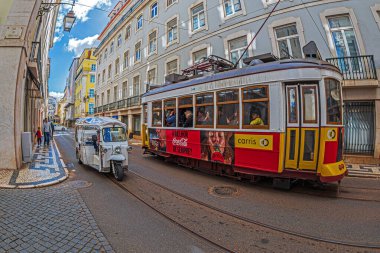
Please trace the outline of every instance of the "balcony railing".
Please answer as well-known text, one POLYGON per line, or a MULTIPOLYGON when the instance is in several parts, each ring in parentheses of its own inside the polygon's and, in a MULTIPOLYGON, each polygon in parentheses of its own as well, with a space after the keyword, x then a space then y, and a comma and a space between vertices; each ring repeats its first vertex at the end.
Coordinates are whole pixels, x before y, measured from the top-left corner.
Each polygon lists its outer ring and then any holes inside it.
POLYGON ((141 105, 141 97, 139 94, 138 96, 130 97, 126 99, 120 100, 119 101, 108 104, 101 106, 95 108, 94 111, 96 113, 107 112, 113 110, 126 108, 130 107, 137 106, 141 105))
POLYGON ((342 73, 344 80, 354 80, 377 79, 376 67, 375 66, 374 59, 373 55, 368 55, 364 56, 343 57, 335 58, 329 58, 325 60, 338 67, 342 73))
POLYGON ((136 96, 127 98, 127 107, 138 106, 141 104, 141 96, 140 95, 136 96))

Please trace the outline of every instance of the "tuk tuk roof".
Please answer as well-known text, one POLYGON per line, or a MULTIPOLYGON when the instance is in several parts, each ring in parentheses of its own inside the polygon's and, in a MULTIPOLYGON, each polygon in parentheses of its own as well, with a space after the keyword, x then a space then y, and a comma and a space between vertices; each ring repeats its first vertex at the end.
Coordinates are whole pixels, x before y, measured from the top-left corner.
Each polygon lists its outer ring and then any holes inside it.
POLYGON ((77 125, 81 125, 90 126, 90 125, 95 126, 117 125, 121 126, 125 128, 126 126, 127 125, 118 120, 113 118, 107 117, 85 117, 87 118, 83 118, 77 119, 75 124, 77 125))

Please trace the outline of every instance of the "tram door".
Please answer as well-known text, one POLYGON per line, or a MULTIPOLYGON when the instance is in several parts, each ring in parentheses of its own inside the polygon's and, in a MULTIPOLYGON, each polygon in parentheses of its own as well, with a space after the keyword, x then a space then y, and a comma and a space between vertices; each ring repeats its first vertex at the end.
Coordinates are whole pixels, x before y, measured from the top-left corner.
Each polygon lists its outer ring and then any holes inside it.
POLYGON ((314 84, 292 84, 286 86, 287 106, 287 138, 285 167, 290 169, 305 170, 317 170, 317 163, 319 139, 319 104, 318 85, 314 84))

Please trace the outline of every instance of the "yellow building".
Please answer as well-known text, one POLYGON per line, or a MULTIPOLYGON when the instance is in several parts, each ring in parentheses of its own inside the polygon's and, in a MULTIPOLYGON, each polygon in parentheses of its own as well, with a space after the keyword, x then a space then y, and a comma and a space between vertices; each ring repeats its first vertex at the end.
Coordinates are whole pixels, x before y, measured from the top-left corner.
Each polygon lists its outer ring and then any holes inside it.
POLYGON ((97 58, 93 54, 96 48, 88 48, 83 51, 79 59, 78 66, 76 73, 75 82, 75 118, 87 117, 94 114, 95 100, 95 86, 96 60, 97 58))

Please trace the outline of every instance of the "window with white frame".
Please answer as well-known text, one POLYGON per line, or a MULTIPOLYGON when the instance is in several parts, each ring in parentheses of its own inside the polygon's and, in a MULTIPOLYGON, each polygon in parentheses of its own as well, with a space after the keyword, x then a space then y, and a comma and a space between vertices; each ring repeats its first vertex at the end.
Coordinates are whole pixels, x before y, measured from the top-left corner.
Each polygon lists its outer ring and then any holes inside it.
POLYGON ((108 49, 105 49, 104 56, 105 61, 107 59, 108 49))
POLYGON ((99 75, 98 73, 97 79, 97 83, 100 84, 100 80, 102 79, 100 79, 101 77, 100 73, 99 75))
POLYGON ((92 64, 91 67, 91 71, 96 71, 96 64, 92 64))
POLYGON ((143 24, 143 17, 142 13, 139 17, 138 15, 137 22, 137 29, 135 30, 138 30, 142 28, 143 24))
POLYGON ((134 77, 133 78, 133 96, 138 96, 140 93, 140 77, 139 75, 134 77))
POLYGON ((150 55, 154 53, 155 51, 156 53, 157 45, 157 33, 158 32, 154 31, 149 34, 149 41, 148 54, 150 55))
POLYGON ((114 43, 112 40, 110 47, 110 54, 112 54, 114 50, 114 43))
POLYGON ((174 60, 173 60, 167 63, 166 66, 167 71, 167 75, 175 73, 179 72, 178 71, 178 60, 176 59, 174 60))
POLYGON ((109 104, 111 102, 110 99, 110 89, 108 89, 107 92, 107 103, 109 104))
POLYGON ((111 76, 112 65, 111 63, 108 67, 108 79, 112 77, 111 76))
POLYGON ((95 83, 95 75, 90 75, 90 81, 91 83, 95 83))
POLYGON ((201 3, 191 9, 192 19, 192 30, 195 31, 205 26, 206 23, 205 18, 204 6, 203 3, 201 3))
POLYGON ((119 34, 117 40, 117 47, 120 47, 122 43, 122 36, 123 35, 119 34))
POLYGON ((105 68, 102 73, 102 82, 106 81, 105 80, 105 70, 106 72, 105 68))
POLYGON ((240 0, 223 0, 224 2, 224 8, 225 16, 227 17, 235 14, 236 13, 241 11, 242 9, 242 8, 240 0))
POLYGON ((192 53, 192 57, 193 63, 197 63, 198 62, 204 58, 207 58, 208 54, 207 56, 207 48, 203 48, 205 49, 202 49, 198 51, 192 53))
POLYGON ((102 58, 102 54, 100 54, 98 60, 100 66, 101 64, 102 58))
POLYGON ((127 52, 124 52, 123 65, 123 69, 126 69, 129 65, 129 51, 125 51, 127 52))
POLYGON ((280 59, 297 58, 302 58, 302 50, 301 48, 299 35, 297 30, 297 26, 294 22, 294 24, 290 24, 283 26, 274 28, 277 44, 280 59))
POLYGON ((328 22, 331 34, 336 51, 337 57, 345 57, 356 56, 360 55, 357 41, 355 33, 354 28, 348 15, 342 15, 340 16, 328 17, 328 22))
POLYGON ((158 14, 158 3, 156 2, 152 4, 151 7, 151 18, 153 18, 157 16, 158 14))
POLYGON ((156 68, 154 68, 150 69, 147 73, 147 82, 150 84, 155 84, 156 82, 156 68))
POLYGON ((166 0, 167 7, 168 7, 177 2, 179 0, 166 0))
POLYGON ((125 40, 129 39, 131 35, 131 25, 127 25, 125 33, 125 40))
POLYGON ((120 66, 119 58, 118 57, 115 61, 115 74, 119 74, 119 70, 120 66))
POLYGON ((178 28, 177 22, 177 18, 174 18, 168 22, 167 25, 167 44, 173 43, 173 42, 177 40, 178 28))
POLYGON ((141 61, 141 42, 137 42, 135 45, 135 62, 137 62, 141 61))
MULTIPOLYGON (((229 53, 230 61, 234 63, 236 63, 242 55, 248 44, 247 41, 247 36, 241 36, 243 37, 236 38, 228 41, 229 53)), ((246 52, 243 57, 244 58, 248 57, 248 52, 246 52)), ((240 61, 238 66, 241 68, 242 66, 242 61, 240 61)))
POLYGON ((122 84, 122 98, 127 98, 128 94, 128 82, 126 81, 125 80, 122 84))
POLYGON ((113 92, 114 93, 113 96, 114 100, 112 101, 116 102, 118 98, 117 95, 117 91, 118 87, 116 86, 115 85, 113 92))
POLYGON ((104 105, 105 105, 104 91, 101 95, 101 104, 104 105))

